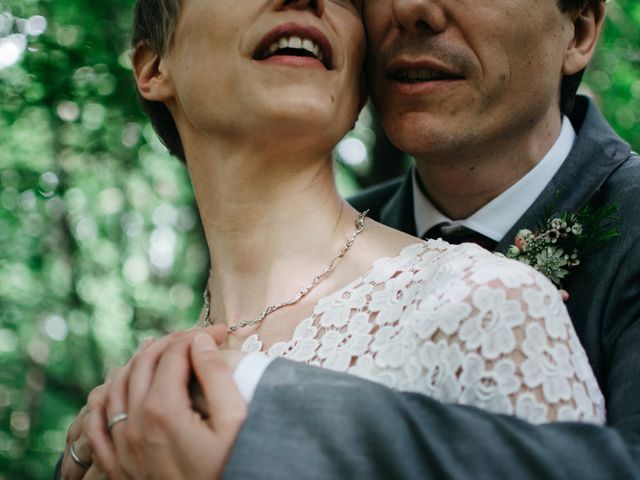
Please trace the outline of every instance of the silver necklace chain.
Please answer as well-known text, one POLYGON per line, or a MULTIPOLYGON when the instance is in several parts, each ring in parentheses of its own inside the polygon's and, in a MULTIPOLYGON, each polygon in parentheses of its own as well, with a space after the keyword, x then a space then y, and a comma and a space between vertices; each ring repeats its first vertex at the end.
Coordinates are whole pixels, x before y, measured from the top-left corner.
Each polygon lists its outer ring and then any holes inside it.
MULTIPOLYGON (((365 224, 364 222, 369 210, 360 213, 355 222, 355 230, 347 240, 345 244, 335 256, 331 260, 327 267, 320 273, 314 277, 311 283, 306 287, 301 289, 294 297, 287 301, 277 304, 273 304, 266 307, 255 319, 241 322, 227 327, 227 332, 231 333, 243 328, 259 324, 263 322, 267 316, 285 307, 294 305, 298 303, 320 284, 333 270, 338 260, 344 256, 351 248, 356 238, 364 229, 365 224)), ((211 327, 212 323, 210 317, 210 293, 208 283, 203 295, 205 315, 204 324, 211 327)))

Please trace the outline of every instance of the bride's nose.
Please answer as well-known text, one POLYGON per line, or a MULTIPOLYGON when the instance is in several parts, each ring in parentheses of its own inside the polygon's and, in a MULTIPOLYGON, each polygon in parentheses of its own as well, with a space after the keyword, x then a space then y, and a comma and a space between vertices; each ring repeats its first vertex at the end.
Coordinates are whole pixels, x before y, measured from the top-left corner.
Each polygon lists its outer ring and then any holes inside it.
POLYGON ((321 16, 324 12, 325 8, 325 0, 279 0, 280 5, 280 9, 289 9, 289 8, 302 10, 303 9, 308 9, 313 11, 317 16, 321 16))

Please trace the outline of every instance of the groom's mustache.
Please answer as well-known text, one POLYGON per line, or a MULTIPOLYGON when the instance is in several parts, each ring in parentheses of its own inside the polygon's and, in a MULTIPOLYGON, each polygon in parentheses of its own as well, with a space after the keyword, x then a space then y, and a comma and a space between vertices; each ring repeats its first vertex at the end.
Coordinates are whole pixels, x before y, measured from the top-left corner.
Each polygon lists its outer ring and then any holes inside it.
POLYGON ((382 69, 387 75, 389 67, 397 60, 413 60, 417 61, 426 60, 433 61, 446 68, 449 73, 453 73, 457 76, 464 77, 469 73, 478 68, 476 58, 469 52, 438 37, 431 37, 415 38, 399 37, 395 41, 383 46, 375 52, 369 51, 368 63, 377 70, 382 69))

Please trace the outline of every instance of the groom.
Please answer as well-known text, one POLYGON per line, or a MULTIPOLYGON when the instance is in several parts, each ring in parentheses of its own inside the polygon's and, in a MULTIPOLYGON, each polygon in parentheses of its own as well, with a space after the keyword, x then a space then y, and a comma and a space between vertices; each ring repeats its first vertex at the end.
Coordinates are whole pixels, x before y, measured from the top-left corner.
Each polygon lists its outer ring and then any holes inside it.
POLYGON ((604 3, 599 0, 363 0, 363 14, 368 37, 367 75, 370 93, 391 142, 416 158, 415 168, 403 179, 366 191, 351 201, 359 210, 369 208, 371 217, 413 235, 473 237, 488 247, 505 253, 521 228, 534 229, 551 214, 574 213, 589 204, 593 209, 617 205, 619 236, 583 258, 562 285, 570 294, 567 306, 607 402, 607 428, 567 422, 539 426, 461 406, 446 405, 417 395, 396 393, 356 379, 278 360, 269 365, 257 386, 248 414, 225 469, 225 478, 582 478, 607 479, 640 478, 640 226, 640 158, 614 133, 589 99, 575 96, 584 69, 592 57, 604 17, 604 3))
MULTIPOLYGON (((567 306, 607 401, 608 427, 567 422, 535 426, 513 418, 458 405, 449 405, 415 394, 402 394, 360 379, 278 359, 269 364, 260 378, 241 380, 241 392, 252 399, 238 435, 221 432, 208 447, 213 455, 234 445, 230 455, 217 466, 226 478, 590 478, 605 479, 640 478, 640 249, 640 159, 615 135, 588 99, 574 96, 583 71, 593 54, 604 16, 604 4, 595 0, 363 0, 363 13, 369 44, 367 75, 371 94, 391 141, 417 159, 415 169, 402 180, 377 187, 353 199, 353 204, 384 223, 419 236, 445 236, 451 232, 478 237, 479 242, 504 253, 520 229, 533 229, 551 214, 576 212, 589 203, 594 208, 619 205, 619 236, 582 259, 563 285, 570 295, 567 306)), ((174 439, 198 438, 189 423, 169 422, 160 415, 145 427, 157 436, 163 424, 174 424, 164 443, 177 442, 168 452, 189 452, 193 448, 174 439)), ((234 406, 225 404, 225 391, 219 391, 218 403, 209 405, 213 418, 225 418, 234 406)), ((171 471, 161 465, 181 461, 178 453, 148 460, 158 462, 160 471, 171 471)), ((236 376, 257 374, 246 361, 241 360, 236 376)), ((182 415, 179 405, 166 410, 166 418, 182 415)), ((215 350, 209 349, 212 365, 216 365, 215 350)), ((302 5, 324 1, 296 0, 302 5)))

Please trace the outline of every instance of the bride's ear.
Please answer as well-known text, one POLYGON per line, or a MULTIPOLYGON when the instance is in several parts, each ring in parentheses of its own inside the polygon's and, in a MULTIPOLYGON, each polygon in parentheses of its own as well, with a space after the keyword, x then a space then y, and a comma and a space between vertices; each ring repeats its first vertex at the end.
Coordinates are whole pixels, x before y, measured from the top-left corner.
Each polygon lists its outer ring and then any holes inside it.
POLYGON ((137 86, 139 93, 144 99, 152 101, 165 101, 173 97, 174 90, 172 82, 167 70, 167 65, 165 60, 146 43, 142 43, 133 49, 132 58, 132 65, 137 86))

